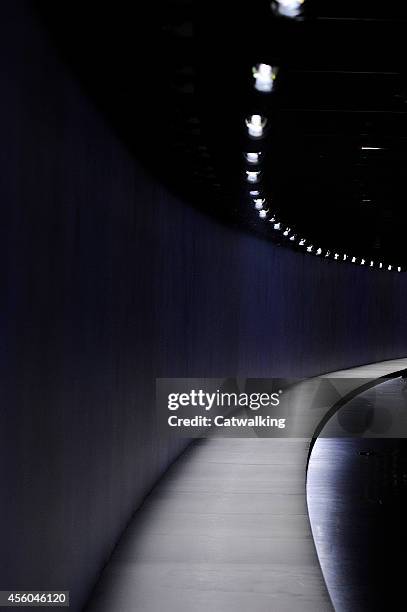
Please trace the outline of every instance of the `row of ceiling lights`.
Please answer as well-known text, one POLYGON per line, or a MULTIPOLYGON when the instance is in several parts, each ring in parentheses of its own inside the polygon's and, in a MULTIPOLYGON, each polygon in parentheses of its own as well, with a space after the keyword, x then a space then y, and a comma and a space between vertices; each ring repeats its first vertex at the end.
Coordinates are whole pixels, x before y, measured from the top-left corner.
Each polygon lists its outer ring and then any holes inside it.
MULTIPOLYGON (((244 153, 244 158, 251 168, 246 170, 246 179, 250 186, 257 186, 249 191, 251 202, 258 212, 260 219, 269 221, 273 226, 273 230, 281 232, 285 239, 301 247, 305 247, 306 252, 340 261, 347 261, 381 269, 402 271, 401 267, 383 263, 356 257, 315 246, 306 239, 302 238, 289 227, 283 225, 267 207, 266 201, 257 185, 261 180, 261 170, 254 170, 252 166, 256 166, 261 162, 263 155, 262 151, 244 153)), ((254 87, 257 91, 263 93, 272 93, 279 68, 264 64, 259 64, 253 68, 254 87)), ((292 18, 300 17, 304 0, 274 0, 271 5, 274 12, 281 16, 292 18)), ((258 114, 254 114, 245 120, 248 134, 254 140, 263 138, 268 119, 258 114)), ((361 147, 370 149, 372 147, 361 147)))

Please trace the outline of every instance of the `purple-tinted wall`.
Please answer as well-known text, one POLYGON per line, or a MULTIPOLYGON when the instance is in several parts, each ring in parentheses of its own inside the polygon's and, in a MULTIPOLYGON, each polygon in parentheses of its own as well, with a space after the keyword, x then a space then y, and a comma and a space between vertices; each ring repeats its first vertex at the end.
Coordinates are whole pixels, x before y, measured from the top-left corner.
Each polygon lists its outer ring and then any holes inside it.
POLYGON ((122 145, 59 61, 40 27, 20 2, 3 2, 0 8, 0 189, 3 275, 1 309, 2 334, 1 359, 2 405, 0 415, 0 481, 2 489, 0 532, 0 589, 71 589, 72 610, 80 610, 117 538, 147 491, 182 447, 182 443, 170 446, 158 438, 153 414, 155 376, 303 376, 407 354, 405 327, 407 306, 406 277, 306 258, 221 226, 176 199, 145 173, 122 145))

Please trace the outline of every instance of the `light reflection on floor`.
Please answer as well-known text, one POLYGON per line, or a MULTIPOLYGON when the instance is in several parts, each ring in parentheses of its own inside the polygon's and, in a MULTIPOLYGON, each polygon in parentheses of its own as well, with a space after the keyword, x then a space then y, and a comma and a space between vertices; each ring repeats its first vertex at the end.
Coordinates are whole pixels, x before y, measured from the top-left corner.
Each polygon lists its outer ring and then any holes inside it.
MULTIPOLYGON (((407 439, 357 438, 319 438, 315 444, 309 464, 307 484, 307 501, 313 534, 321 566, 334 607, 337 612, 381 611, 386 610, 397 611, 406 609, 407 591, 407 439)), ((372 390, 353 400, 351 405, 346 406, 339 418, 348 420, 349 429, 352 430, 352 415, 355 436, 363 423, 381 423, 382 430, 395 411, 406 410, 405 384, 399 379, 382 384, 380 390, 372 390), (373 405, 374 410, 373 419, 371 411, 373 405), (364 415, 361 421, 361 411, 364 415)), ((371 435, 380 435, 373 424, 371 435)))

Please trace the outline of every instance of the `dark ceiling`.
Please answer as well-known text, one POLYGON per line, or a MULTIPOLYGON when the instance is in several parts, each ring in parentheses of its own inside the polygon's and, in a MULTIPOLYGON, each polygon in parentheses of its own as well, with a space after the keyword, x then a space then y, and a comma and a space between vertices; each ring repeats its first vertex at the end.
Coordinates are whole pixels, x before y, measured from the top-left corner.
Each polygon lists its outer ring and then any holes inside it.
POLYGON ((365 260, 365 266, 407 266, 404 235, 407 222, 405 172, 407 133, 407 66, 405 44, 407 5, 400 3, 348 2, 305 0, 302 19, 288 19, 274 14, 268 1, 235 4, 184 0, 152 3, 149 9, 137 11, 134 3, 56 2, 38 0, 33 4, 62 55, 135 156, 189 201, 226 223, 252 231, 279 244, 315 254, 319 246, 323 257, 329 249, 331 258, 365 260), (262 179, 258 189, 267 200, 267 219, 261 219, 250 198, 245 172, 249 167, 242 154, 248 151, 262 151, 262 179), (260 62, 279 67, 273 91, 268 94, 256 92, 251 68, 260 62), (248 137, 245 119, 255 113, 268 118, 266 136, 256 141, 248 137), (275 230, 272 214, 282 224, 275 230), (288 225, 290 232, 286 237, 282 232, 288 225))

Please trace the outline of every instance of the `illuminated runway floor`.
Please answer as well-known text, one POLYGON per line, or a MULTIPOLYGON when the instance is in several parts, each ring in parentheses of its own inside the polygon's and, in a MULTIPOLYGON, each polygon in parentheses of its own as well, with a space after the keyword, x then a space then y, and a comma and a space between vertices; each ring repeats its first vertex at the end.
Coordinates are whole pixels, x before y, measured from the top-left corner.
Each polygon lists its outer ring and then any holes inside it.
MULTIPOLYGON (((309 439, 225 439, 219 438, 194 442, 156 486, 132 521, 98 583, 88 608, 89 612, 232 612, 324 612, 333 610, 320 567, 308 519, 305 488, 305 474, 309 439)), ((354 376, 357 387, 357 376, 379 376, 407 367, 407 360, 396 360, 345 372, 347 376, 354 376)))
POLYGON ((308 446, 306 440, 219 439, 199 441, 190 447, 148 498, 117 552, 99 589, 92 610, 159 612, 190 612, 201 611, 232 612, 301 611, 331 610, 310 533, 304 491, 304 468, 308 446))

